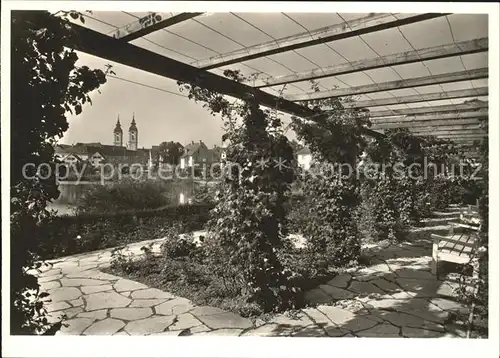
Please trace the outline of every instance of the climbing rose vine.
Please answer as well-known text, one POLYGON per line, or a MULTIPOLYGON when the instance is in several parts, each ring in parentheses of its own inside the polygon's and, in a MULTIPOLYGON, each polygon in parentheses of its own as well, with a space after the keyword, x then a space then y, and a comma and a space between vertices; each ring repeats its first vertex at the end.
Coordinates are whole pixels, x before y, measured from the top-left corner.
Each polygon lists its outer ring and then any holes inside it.
POLYGON ((70 12, 63 16, 56 16, 40 11, 12 11, 11 72, 11 205, 10 209, 11 241, 10 293, 11 297, 11 309, 10 324, 11 334, 34 334, 52 332, 59 327, 48 322, 44 305, 47 294, 41 291, 37 280, 29 269, 40 268, 41 264, 38 259, 38 252, 42 242, 47 240, 47 232, 45 224, 52 214, 46 209, 47 202, 57 197, 58 193, 54 174, 45 180, 34 172, 23 174, 23 166, 27 163, 32 163, 36 166, 42 163, 49 163, 54 170, 55 163, 53 147, 57 138, 62 136, 68 127, 66 116, 67 111, 80 114, 85 103, 90 103, 89 93, 98 88, 106 82, 105 75, 102 71, 74 65, 79 57, 74 51, 67 48, 69 31, 67 16, 78 19, 83 17, 75 12, 70 12), (35 179, 25 179, 34 175, 35 179))
POLYGON ((329 268, 343 266, 355 263, 360 255, 360 233, 358 228, 356 215, 360 201, 358 182, 355 174, 352 170, 356 168, 356 162, 366 143, 363 134, 362 126, 367 123, 364 112, 353 108, 345 108, 342 102, 336 98, 320 103, 307 104, 315 107, 318 113, 310 120, 304 120, 296 117, 292 118, 292 125, 298 136, 312 151, 314 163, 310 171, 306 172, 302 180, 303 193, 305 197, 312 198, 304 203, 308 210, 300 231, 306 238, 307 242, 306 249, 310 264, 320 273, 325 273, 329 268))
MULTIPOLYGON (((222 140, 229 142, 227 150, 224 176, 217 195, 216 205, 211 214, 211 218, 207 225, 208 235, 204 244, 208 261, 214 273, 223 278, 224 282, 229 282, 251 302, 256 303, 266 312, 293 307, 298 289, 292 286, 289 279, 290 275, 280 262, 277 255, 287 235, 285 211, 284 207, 293 177, 293 151, 288 140, 282 132, 280 119, 275 112, 261 109, 251 96, 241 102, 230 103, 223 95, 200 88, 194 84, 181 84, 181 89, 189 91, 189 97, 201 102, 214 114, 221 114, 225 124, 225 133, 222 140)), ((241 80, 237 72, 226 71, 225 75, 236 80, 241 80)))

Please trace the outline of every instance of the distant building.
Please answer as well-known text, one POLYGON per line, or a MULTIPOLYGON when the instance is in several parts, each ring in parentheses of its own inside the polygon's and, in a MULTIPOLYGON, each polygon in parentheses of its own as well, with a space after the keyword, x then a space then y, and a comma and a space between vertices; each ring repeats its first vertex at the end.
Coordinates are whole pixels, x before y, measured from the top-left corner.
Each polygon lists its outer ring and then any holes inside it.
POLYGON ((180 160, 180 165, 181 169, 191 168, 197 166, 201 167, 203 164, 210 165, 218 161, 216 156, 213 150, 208 149, 208 148, 201 140, 198 142, 192 142, 184 147, 184 152, 180 160))
POLYGON ((128 149, 134 151, 138 150, 138 131, 135 120, 135 114, 133 114, 133 116, 131 124, 129 128, 129 136, 128 149))
POLYGON ((114 132, 114 146, 121 147, 123 146, 123 133, 120 122, 119 117, 119 115, 117 121, 113 134, 114 132))
POLYGON ((119 117, 113 131, 113 145, 106 145, 99 142, 85 143, 78 143, 74 145, 67 145, 61 144, 55 146, 55 157, 66 164, 89 164, 94 167, 109 163, 114 166, 138 164, 148 168, 152 167, 152 159, 157 157, 158 146, 148 149, 138 149, 138 129, 135 120, 134 114, 129 129, 129 134, 127 146, 123 146, 123 132, 119 117))
POLYGON ((311 166, 312 158, 312 154, 309 148, 305 147, 296 152, 298 165, 304 169, 305 170, 309 170, 311 166))

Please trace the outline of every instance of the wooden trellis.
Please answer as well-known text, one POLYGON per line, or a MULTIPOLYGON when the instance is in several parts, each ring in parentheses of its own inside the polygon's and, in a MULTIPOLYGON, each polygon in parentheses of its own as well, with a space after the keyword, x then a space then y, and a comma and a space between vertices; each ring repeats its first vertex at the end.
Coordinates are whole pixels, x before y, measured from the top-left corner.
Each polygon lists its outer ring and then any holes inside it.
MULTIPOLYGON (((465 101, 488 95, 488 86, 475 87, 471 81, 488 78, 488 67, 483 67, 454 71, 394 80, 382 81, 345 88, 332 88, 295 94, 273 95, 270 90, 275 86, 303 83, 307 81, 336 78, 343 75, 364 73, 371 70, 384 69, 436 60, 458 58, 462 60, 461 56, 488 52, 488 35, 464 41, 454 42, 419 49, 405 50, 397 53, 302 71, 297 71, 290 75, 274 76, 261 75, 240 84, 213 71, 248 61, 310 48, 323 44, 333 47, 340 41, 347 39, 362 39, 360 35, 368 35, 408 26, 425 26, 430 21, 452 15, 448 14, 398 14, 374 13, 304 32, 187 63, 153 52, 129 42, 195 19, 203 13, 151 13, 122 26, 107 35, 75 23, 72 27, 72 42, 76 50, 168 78, 191 83, 237 98, 253 97, 262 105, 304 118, 310 118, 314 113, 300 102, 307 100, 373 94, 386 94, 393 90, 412 89, 427 86, 439 85, 442 91, 360 100, 345 104, 349 106, 368 108, 374 126, 365 129, 366 135, 377 136, 383 135, 384 130, 392 128, 407 128, 413 133, 420 135, 431 135, 467 144, 484 138, 488 135, 480 126, 481 121, 488 118, 488 101, 465 101), (447 89, 443 85, 455 83, 471 83, 467 88, 447 89), (453 104, 441 105, 432 105, 432 101, 453 100, 453 104), (393 108, 396 106, 407 106, 407 108, 393 108)), ((42 12, 36 25, 43 29, 43 17, 42 12)), ((231 30, 237 33, 238 27, 231 30)))

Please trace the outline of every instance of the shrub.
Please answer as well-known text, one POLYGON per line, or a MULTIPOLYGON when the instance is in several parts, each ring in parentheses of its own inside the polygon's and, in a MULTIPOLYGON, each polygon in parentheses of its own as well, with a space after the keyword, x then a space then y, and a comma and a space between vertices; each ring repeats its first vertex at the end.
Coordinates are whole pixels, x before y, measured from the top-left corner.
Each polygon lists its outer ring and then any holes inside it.
MULTIPOLYGON (((286 203, 285 208, 287 215, 287 223, 290 233, 303 234, 302 229, 307 224, 308 209, 309 205, 308 201, 314 199, 305 196, 303 191, 301 188, 300 191, 292 192, 286 203)), ((300 185, 304 181, 300 180, 296 180, 295 183, 300 185)))
POLYGON ((331 268, 346 266, 356 261, 360 254, 360 235, 357 225, 356 218, 353 211, 359 203, 359 197, 356 188, 350 179, 344 179, 336 176, 333 172, 328 179, 323 177, 308 173, 304 182, 304 195, 310 198, 307 202, 307 213, 300 231, 308 240, 303 254, 310 256, 309 263, 320 273, 325 273, 331 268))
POLYGON ((127 255, 123 252, 124 246, 119 246, 121 247, 116 247, 111 251, 110 268, 117 271, 127 273, 127 274, 135 271, 135 266, 132 254, 127 255))
POLYGON ((131 211, 103 214, 84 214, 73 216, 61 216, 52 218, 48 226, 49 233, 48 240, 43 243, 43 255, 47 258, 57 257, 101 249, 149 239, 160 238, 168 234, 173 226, 181 226, 182 232, 202 229, 208 218, 209 212, 213 206, 204 204, 169 206, 156 209, 140 211, 131 211))
POLYGON ((392 240, 401 240, 406 232, 402 212, 396 200, 397 190, 397 184, 392 180, 386 178, 377 180, 375 183, 364 182, 362 186, 363 198, 366 204, 365 208, 367 209, 366 214, 370 221, 368 228, 370 238, 379 241, 387 239, 392 240))
POLYGON ((80 197, 77 203, 76 213, 81 214, 111 212, 116 212, 128 210, 140 210, 153 209, 164 206, 174 204, 168 196, 168 190, 172 190, 170 184, 162 181, 126 181, 103 185, 98 184, 93 186, 80 197))
POLYGON ((162 244, 161 248, 162 256, 169 259, 190 256, 194 255, 197 248, 193 240, 193 233, 188 233, 184 235, 181 235, 182 231, 180 226, 172 226, 167 230, 167 234, 165 236, 165 240, 162 244))
POLYGON ((199 185, 194 188, 194 195, 193 202, 199 204, 210 204, 215 205, 215 200, 216 192, 220 185, 219 183, 209 183, 205 184, 199 185))

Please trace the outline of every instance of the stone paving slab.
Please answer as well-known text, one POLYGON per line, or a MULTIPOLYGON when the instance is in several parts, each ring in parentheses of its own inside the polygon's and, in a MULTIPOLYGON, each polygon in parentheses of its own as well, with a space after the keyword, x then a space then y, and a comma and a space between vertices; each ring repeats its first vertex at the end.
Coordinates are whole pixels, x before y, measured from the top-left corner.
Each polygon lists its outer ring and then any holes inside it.
MULTIPOLYGON (((254 323, 250 320, 233 313, 209 306, 197 306, 189 300, 137 282, 98 271, 110 263, 110 249, 53 260, 48 266, 43 266, 37 275, 42 288, 48 291, 52 301, 47 306, 50 321, 54 322, 63 315, 67 316, 58 335, 165 335, 178 336, 201 335, 334 337, 461 337, 465 335, 462 328, 447 321, 452 312, 468 312, 465 306, 455 301, 453 290, 457 285, 450 281, 438 280, 430 273, 431 249, 428 242, 407 242, 395 245, 388 243, 365 245, 363 249, 373 264, 364 267, 349 269, 314 289, 305 293, 304 297, 309 306, 291 315, 279 314, 266 321, 258 320, 254 323)), ((159 251, 162 239, 130 244, 127 252, 138 255, 142 246, 152 243, 154 250, 159 251)), ((199 237, 204 232, 197 232, 195 237, 199 237)))

